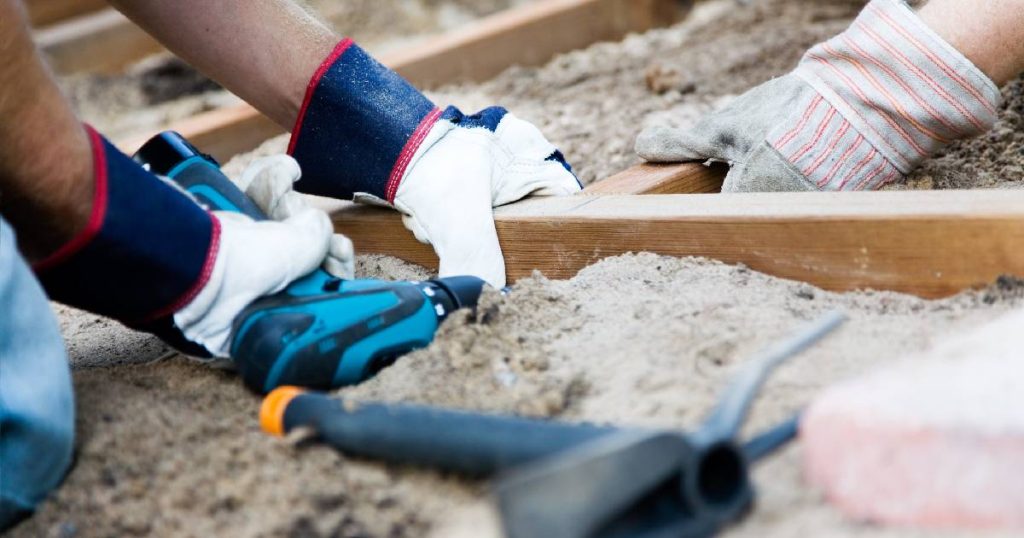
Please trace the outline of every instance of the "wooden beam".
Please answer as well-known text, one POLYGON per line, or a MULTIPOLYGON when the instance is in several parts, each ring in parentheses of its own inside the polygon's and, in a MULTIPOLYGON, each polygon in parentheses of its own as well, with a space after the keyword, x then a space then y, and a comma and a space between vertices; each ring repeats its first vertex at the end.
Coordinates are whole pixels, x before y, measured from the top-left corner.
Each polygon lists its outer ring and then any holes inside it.
POLYGON ((104 0, 26 0, 26 5, 31 22, 36 28, 56 23, 68 19, 101 10, 109 4, 104 0))
MULTIPOLYGON (((221 163, 227 163, 231 158, 240 153, 254 149, 271 137, 284 133, 284 129, 262 114, 254 114, 254 109, 245 103, 212 110, 177 122, 170 128, 181 134, 195 146, 215 158, 221 163)), ((155 134, 156 132, 139 137, 135 137, 118 144, 119 148, 131 155, 155 134)))
MULTIPOLYGON (((645 251, 674 256, 702 256, 730 263, 742 263, 758 271, 838 291, 862 289, 892 290, 930 298, 946 296, 991 282, 1002 274, 1024 275, 1024 191, 986 190, 843 193, 788 193, 638 196, 579 196, 529 200, 497 209, 495 218, 510 282, 539 270, 551 278, 568 278, 587 265, 609 256, 645 251)), ((359 252, 387 254, 436 269, 437 260, 431 248, 416 241, 396 212, 332 201, 324 204, 332 213, 336 229, 352 238, 359 252)))
POLYGON ((547 0, 504 11, 477 21, 464 29, 386 56, 385 63, 416 84, 429 87, 463 80, 480 81, 492 78, 512 65, 533 66, 543 65, 557 54, 583 48, 600 41, 618 41, 630 32, 642 32, 660 26, 666 26, 682 18, 684 3, 677 0, 547 0))
POLYGON ((59 73, 86 72, 114 72, 143 57, 163 50, 159 43, 118 12, 110 8, 80 17, 35 32, 36 43, 48 58, 52 67, 59 73))
MULTIPOLYGON (((584 47, 598 41, 620 39, 630 32, 641 32, 657 26, 666 26, 683 17, 685 3, 678 0, 546 0, 529 4, 487 17, 458 30, 407 49, 381 55, 379 60, 420 87, 449 83, 459 80, 485 80, 513 65, 541 65, 560 53, 584 47)), ((211 153, 223 160, 254 148, 260 142, 285 131, 272 123, 251 107, 242 104, 230 113, 231 122, 224 121, 227 116, 214 111, 198 115, 182 124, 174 124, 170 128, 191 136, 217 140, 222 153, 211 153), (237 133, 245 133, 244 137, 232 139, 237 133)), ((125 152, 133 152, 156 132, 145 135, 118 144, 125 152)))
POLYGON ((593 183, 584 189, 585 194, 601 195, 622 194, 648 195, 659 194, 686 194, 719 193, 728 169, 724 164, 717 164, 709 167, 698 163, 683 163, 681 164, 642 164, 603 180, 593 183))

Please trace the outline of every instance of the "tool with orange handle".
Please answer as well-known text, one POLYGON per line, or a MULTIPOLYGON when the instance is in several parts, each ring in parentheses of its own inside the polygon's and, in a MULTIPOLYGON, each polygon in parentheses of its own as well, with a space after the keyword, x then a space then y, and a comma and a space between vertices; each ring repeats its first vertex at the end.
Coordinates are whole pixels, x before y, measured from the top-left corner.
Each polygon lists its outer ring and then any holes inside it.
POLYGON ((319 438, 347 454, 477 476, 501 474, 494 489, 508 538, 603 538, 706 537, 746 514, 755 496, 748 473, 751 465, 784 445, 796 435, 796 417, 742 444, 736 439, 756 392, 774 367, 824 337, 846 319, 834 312, 799 334, 766 351, 741 372, 702 427, 695 432, 626 428, 474 413, 407 404, 355 403, 293 388, 281 388, 266 397, 261 412, 262 428, 278 436, 299 428, 310 428, 319 438))

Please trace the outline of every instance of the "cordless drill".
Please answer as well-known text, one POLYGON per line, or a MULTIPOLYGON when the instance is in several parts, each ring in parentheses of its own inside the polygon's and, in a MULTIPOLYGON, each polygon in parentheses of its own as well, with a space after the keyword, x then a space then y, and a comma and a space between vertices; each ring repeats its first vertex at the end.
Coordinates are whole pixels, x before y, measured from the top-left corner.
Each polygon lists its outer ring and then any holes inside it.
MULTIPOLYGON (((328 389, 360 382, 372 376, 409 351, 428 346, 441 322, 456 309, 475 307, 485 283, 479 278, 466 276, 443 278, 422 282, 391 282, 369 279, 341 280, 320 268, 287 287, 284 291, 255 301, 234 319, 230 353, 243 379, 253 390, 265 393, 285 384, 318 389, 328 389)), ((211 210, 240 212, 258 220, 268 219, 259 207, 225 176, 213 158, 200 152, 179 134, 165 131, 147 142, 132 158, 152 172, 170 178, 211 210)))

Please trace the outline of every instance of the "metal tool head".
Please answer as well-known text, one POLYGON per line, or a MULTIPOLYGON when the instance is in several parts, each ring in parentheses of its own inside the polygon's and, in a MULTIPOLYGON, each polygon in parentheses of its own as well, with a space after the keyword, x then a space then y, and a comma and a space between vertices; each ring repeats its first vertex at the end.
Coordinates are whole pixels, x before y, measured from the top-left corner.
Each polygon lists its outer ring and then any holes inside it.
POLYGON ((677 433, 625 431, 604 437, 571 450, 563 457, 549 458, 515 471, 500 479, 495 489, 507 536, 511 538, 558 536, 564 538, 580 538, 590 536, 644 536, 644 530, 689 520, 688 506, 673 501, 683 501, 678 471, 687 466, 693 457, 691 442, 677 433), (629 517, 639 512, 652 517, 639 520, 629 517))
POLYGON ((678 538, 710 536, 748 511, 756 495, 749 478, 749 466, 796 436, 796 419, 791 419, 742 445, 736 438, 753 400, 772 369, 827 335, 846 318, 833 312, 799 333, 758 355, 736 378, 702 427, 694 433, 623 431, 587 443, 519 469, 498 479, 494 491, 508 538, 678 538))

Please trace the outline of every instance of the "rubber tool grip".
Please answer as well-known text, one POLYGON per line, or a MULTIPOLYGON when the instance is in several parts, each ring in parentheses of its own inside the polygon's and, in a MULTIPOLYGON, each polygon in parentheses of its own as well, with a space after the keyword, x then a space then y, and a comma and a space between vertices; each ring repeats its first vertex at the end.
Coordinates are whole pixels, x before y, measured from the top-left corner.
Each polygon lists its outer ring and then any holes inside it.
POLYGON ((297 428, 311 428, 326 442, 345 453, 393 463, 428 467, 473 476, 486 476, 572 448, 622 429, 609 426, 562 423, 545 420, 482 414, 405 404, 353 403, 292 387, 281 387, 265 397, 260 414, 261 427, 268 433, 281 436, 297 428))

